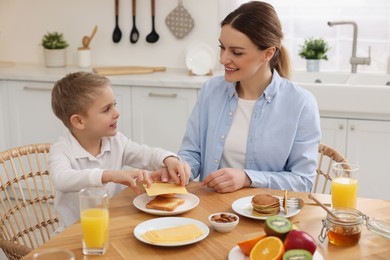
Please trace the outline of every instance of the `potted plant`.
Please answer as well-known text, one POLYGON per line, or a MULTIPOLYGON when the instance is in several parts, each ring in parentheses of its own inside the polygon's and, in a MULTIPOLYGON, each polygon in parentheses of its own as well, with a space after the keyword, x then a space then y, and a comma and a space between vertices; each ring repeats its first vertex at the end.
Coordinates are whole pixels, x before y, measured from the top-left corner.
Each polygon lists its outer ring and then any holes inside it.
POLYGON ((66 48, 69 46, 67 42, 64 38, 62 33, 54 32, 49 32, 44 35, 42 39, 41 44, 43 46, 44 50, 45 63, 47 67, 64 67, 66 64, 66 48))
POLYGON ((299 56, 307 60, 307 71, 314 71, 318 72, 319 70, 319 64, 321 59, 326 60, 327 60, 327 56, 326 54, 330 49, 330 48, 325 40, 321 38, 309 38, 304 41, 304 43, 299 51, 299 56))

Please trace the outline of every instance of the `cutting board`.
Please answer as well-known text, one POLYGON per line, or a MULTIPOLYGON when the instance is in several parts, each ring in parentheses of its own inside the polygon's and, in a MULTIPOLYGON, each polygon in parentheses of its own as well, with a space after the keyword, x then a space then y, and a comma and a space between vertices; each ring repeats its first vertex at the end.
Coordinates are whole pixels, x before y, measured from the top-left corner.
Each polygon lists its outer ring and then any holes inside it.
POLYGON ((125 75, 140 74, 144 74, 156 72, 166 71, 166 67, 154 67, 134 66, 118 66, 116 67, 97 67, 93 68, 93 72, 103 75, 125 75))

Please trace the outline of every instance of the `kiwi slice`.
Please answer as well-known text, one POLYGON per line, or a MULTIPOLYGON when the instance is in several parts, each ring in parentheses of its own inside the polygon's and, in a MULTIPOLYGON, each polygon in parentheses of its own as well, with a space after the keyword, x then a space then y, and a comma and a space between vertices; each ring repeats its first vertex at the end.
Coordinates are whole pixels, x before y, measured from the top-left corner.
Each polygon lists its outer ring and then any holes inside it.
POLYGON ((267 218, 265 222, 265 225, 264 229, 265 233, 269 236, 275 236, 280 238, 283 240, 288 233, 292 228, 292 223, 286 218, 281 216, 275 215, 277 216, 272 216, 267 218))
POLYGON ((293 249, 285 252, 283 256, 283 260, 312 260, 313 257, 312 256, 310 252, 306 250, 302 249, 293 249))

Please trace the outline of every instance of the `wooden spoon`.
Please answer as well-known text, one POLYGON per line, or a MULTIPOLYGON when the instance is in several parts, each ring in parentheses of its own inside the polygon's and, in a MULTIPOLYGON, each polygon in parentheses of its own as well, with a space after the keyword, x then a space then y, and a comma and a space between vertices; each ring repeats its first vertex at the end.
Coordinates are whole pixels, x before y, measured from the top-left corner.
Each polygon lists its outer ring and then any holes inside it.
POLYGON ((310 193, 308 194, 308 198, 314 201, 326 211, 334 218, 339 220, 342 221, 344 220, 341 219, 336 215, 327 207, 323 204, 315 197, 310 193))
POLYGON ((92 32, 90 37, 86 36, 83 37, 82 42, 84 48, 87 49, 89 48, 89 45, 95 35, 97 31, 97 26, 95 26, 92 32))
POLYGON ((84 49, 88 49, 89 47, 90 40, 88 36, 84 36, 82 39, 83 50, 84 49))

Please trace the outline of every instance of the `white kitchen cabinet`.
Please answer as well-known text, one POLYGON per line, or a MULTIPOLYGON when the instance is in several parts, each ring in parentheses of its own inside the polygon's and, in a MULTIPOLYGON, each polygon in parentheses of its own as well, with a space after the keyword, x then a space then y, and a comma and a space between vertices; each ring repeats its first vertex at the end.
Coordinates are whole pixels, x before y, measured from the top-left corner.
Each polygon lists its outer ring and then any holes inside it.
POLYGON ((359 173, 359 196, 366 197, 380 198, 390 200, 390 190, 389 186, 390 182, 390 171, 389 167, 390 151, 390 121, 353 120, 348 120, 348 131, 347 154, 348 158, 351 163, 355 162, 360 166, 359 173))
POLYGON ((195 104, 197 97, 197 89, 166 88, 148 87, 132 87, 132 104, 133 126, 133 140, 139 143, 151 146, 160 147, 174 152, 178 152, 186 129, 187 120, 195 104))
MULTIPOLYGON (((59 136, 63 135, 68 131, 61 121, 56 117, 52 111, 51 104, 51 92, 54 82, 13 81, 7 81, 2 90, 6 89, 8 94, 8 113, 6 121, 8 130, 4 136, 8 141, 5 145, 3 150, 13 147, 27 144, 48 142, 52 143, 58 140, 59 136)), ((121 115, 118 130, 122 132, 131 138, 131 116, 129 112, 131 105, 131 100, 129 87, 121 86, 114 86, 113 88, 117 101, 117 109, 121 115)))
POLYGON ((5 82, 4 80, 0 80, 0 151, 1 151, 5 150, 8 144, 7 143, 6 136, 9 134, 6 132, 8 129, 6 119, 6 117, 8 113, 8 108, 7 103, 8 105, 7 98, 7 94, 5 86, 5 82))
POLYGON ((55 142, 66 130, 62 123, 53 113, 51 107, 51 90, 54 84, 50 82, 38 82, 16 81, 7 81, 6 87, 8 91, 9 109, 8 120, 10 132, 10 147, 12 147, 36 143, 55 142))
POLYGON ((327 145, 336 149, 341 153, 345 155, 346 154, 347 132, 347 120, 345 119, 333 118, 327 118, 321 117, 321 129, 322 133, 321 142, 322 142, 327 145))
POLYGON ((118 130, 129 138, 132 139, 132 116, 130 110, 131 112, 131 94, 130 87, 128 86, 116 86, 116 85, 112 87, 115 97, 117 104, 116 108, 120 114, 118 125, 118 130))
POLYGON ((329 118, 321 118, 321 126, 323 133, 321 142, 334 147, 344 154, 350 163, 359 165, 359 169, 358 178, 359 182, 358 195, 362 197, 380 198, 390 200, 390 191, 389 187, 390 179, 390 173, 388 161, 390 157, 390 121, 368 120, 329 118))

